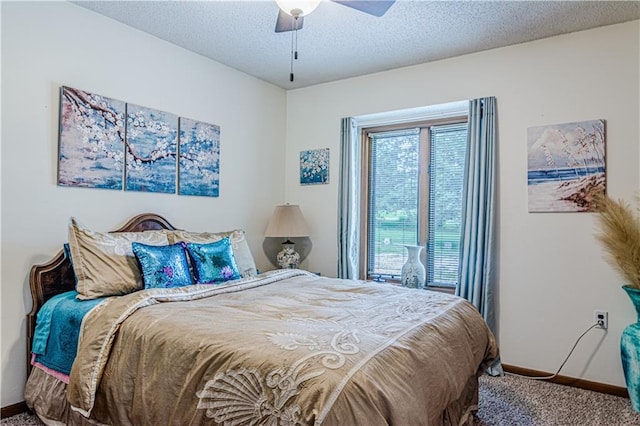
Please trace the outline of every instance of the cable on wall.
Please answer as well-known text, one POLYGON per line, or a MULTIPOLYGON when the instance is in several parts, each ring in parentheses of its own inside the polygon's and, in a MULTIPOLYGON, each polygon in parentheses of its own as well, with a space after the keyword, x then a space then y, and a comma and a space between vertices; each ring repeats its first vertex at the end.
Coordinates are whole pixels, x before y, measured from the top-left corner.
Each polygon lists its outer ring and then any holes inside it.
POLYGON ((586 334, 594 328, 602 325, 600 321, 591 326, 579 336, 569 353, 564 360, 558 369, 553 375, 547 376, 527 376, 514 373, 505 372, 505 374, 511 375, 533 380, 549 380, 553 379, 558 376, 558 375, 570 357, 580 341, 586 334))

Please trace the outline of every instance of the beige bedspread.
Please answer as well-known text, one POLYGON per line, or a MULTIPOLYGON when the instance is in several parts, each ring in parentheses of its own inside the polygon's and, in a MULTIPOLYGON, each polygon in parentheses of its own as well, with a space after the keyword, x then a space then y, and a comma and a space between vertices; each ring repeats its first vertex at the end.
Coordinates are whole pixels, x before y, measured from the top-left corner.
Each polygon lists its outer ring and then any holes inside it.
POLYGON ((465 300, 437 292, 407 289, 391 285, 323 278, 297 269, 274 272, 217 286, 201 285, 170 289, 145 290, 106 301, 85 318, 76 359, 70 377, 66 395, 74 410, 103 423, 123 425, 253 424, 270 425, 324 424, 329 425, 434 425, 463 423, 477 400, 477 377, 497 354, 495 339, 475 308, 465 300))

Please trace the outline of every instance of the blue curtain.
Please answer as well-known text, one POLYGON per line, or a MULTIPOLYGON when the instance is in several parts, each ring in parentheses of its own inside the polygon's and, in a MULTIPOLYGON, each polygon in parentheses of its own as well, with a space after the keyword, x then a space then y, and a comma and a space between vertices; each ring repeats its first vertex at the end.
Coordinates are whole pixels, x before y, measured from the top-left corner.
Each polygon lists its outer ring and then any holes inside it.
MULTIPOLYGON (((471 100, 469 107, 469 123, 468 142, 463 192, 462 217, 461 260, 459 271, 460 282, 456 289, 456 294, 470 301, 479 311, 494 334, 497 334, 494 304, 496 255, 495 242, 495 173, 496 151, 496 102, 494 96, 471 100)), ((499 359, 487 370, 490 375, 503 375, 502 367, 499 359)))
POLYGON ((338 278, 358 279, 359 271, 360 205, 360 182, 361 148, 358 142, 357 127, 353 118, 342 118, 341 131, 341 154, 339 188, 338 223, 338 269, 337 274, 338 278))

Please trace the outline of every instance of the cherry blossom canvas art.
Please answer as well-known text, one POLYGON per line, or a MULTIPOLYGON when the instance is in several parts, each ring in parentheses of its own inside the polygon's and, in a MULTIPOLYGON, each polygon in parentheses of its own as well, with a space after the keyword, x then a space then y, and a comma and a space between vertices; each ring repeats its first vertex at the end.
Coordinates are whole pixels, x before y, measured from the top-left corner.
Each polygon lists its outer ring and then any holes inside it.
POLYGON ((176 115, 153 109, 127 103, 126 158, 126 190, 150 192, 175 193, 176 189, 178 126, 178 119, 176 115))
POLYGON ((109 98, 68 87, 62 87, 60 94, 59 150, 58 167, 58 185, 110 189, 123 189, 125 125, 125 102, 109 98))
POLYGON ((174 114, 117 100, 74 88, 63 86, 60 91, 59 153, 58 160, 58 185, 66 186, 108 189, 217 197, 219 192, 220 126, 178 116, 174 114))
POLYGON ((181 117, 180 122, 179 167, 178 194, 185 195, 210 196, 215 197, 219 196, 219 178, 220 130, 219 126, 181 117))
POLYGON ((329 184, 329 148, 322 149, 300 151, 300 184, 304 185, 329 184))

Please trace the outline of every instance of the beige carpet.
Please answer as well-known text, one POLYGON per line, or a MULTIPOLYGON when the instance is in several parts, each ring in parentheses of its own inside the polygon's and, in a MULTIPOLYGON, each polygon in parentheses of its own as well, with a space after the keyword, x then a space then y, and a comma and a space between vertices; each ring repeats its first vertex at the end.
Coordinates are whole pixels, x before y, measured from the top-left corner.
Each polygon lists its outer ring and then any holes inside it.
POLYGON ((527 426, 531 425, 542 426, 640 426, 640 414, 632 410, 628 399, 586 390, 508 375, 501 377, 491 377, 484 375, 480 380, 480 401, 475 426, 505 426, 510 425, 527 426))
MULTIPOLYGON (((632 410, 628 399, 613 396, 545 382, 530 380, 509 375, 502 377, 483 376, 480 380, 480 400, 479 409, 475 421, 475 426, 626 426, 640 426, 640 414, 632 410)), ((2 420, 1 425, 24 426, 42 425, 37 418, 25 413, 2 420)))

